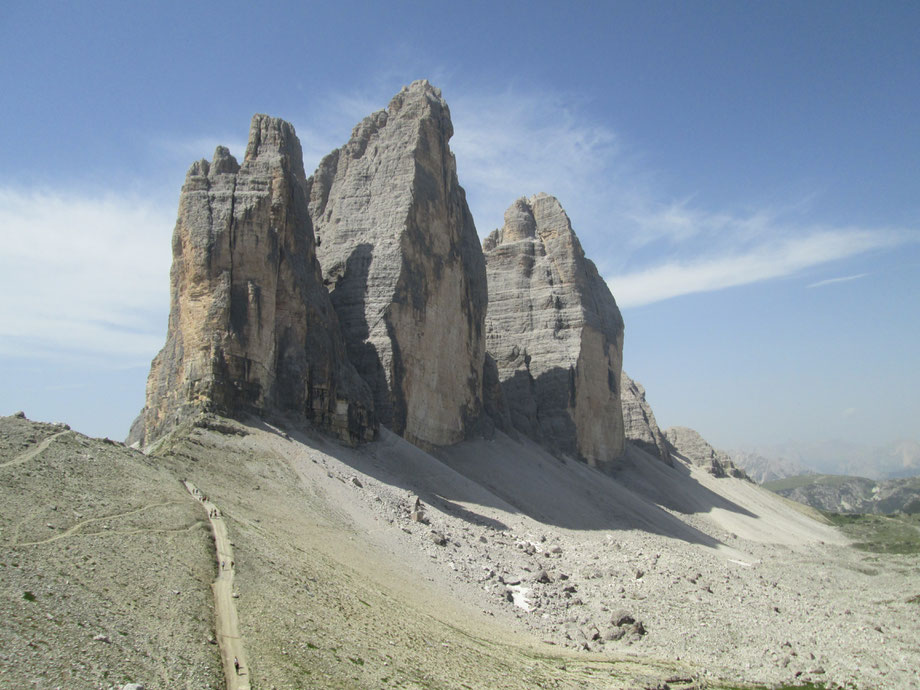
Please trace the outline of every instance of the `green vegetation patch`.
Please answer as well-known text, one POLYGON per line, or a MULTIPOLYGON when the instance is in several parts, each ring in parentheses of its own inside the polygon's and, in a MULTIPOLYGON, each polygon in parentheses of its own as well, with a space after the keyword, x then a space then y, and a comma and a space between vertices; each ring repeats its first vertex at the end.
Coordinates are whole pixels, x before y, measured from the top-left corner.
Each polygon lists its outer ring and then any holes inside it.
POLYGON ((23 599, 27 601, 32 602, 36 601, 36 596, 30 591, 25 591, 23 594, 23 599))
POLYGON ((790 490, 813 485, 838 486, 855 481, 872 485, 876 482, 864 478, 845 475, 800 475, 793 477, 789 477, 763 483, 763 487, 775 492, 790 490))
POLYGON ((854 547, 867 552, 889 554, 920 554, 920 515, 897 514, 889 516, 862 514, 845 514, 821 511, 823 515, 834 525, 840 528, 845 535, 854 540, 854 547))

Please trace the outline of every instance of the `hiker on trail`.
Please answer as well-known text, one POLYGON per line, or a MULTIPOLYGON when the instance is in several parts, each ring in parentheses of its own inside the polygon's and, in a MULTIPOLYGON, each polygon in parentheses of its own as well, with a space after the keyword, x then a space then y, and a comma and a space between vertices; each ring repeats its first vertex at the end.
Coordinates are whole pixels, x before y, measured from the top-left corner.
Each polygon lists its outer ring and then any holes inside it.
POLYGON ((221 570, 225 569, 226 568, 226 564, 224 560, 222 560, 221 563, 221 570))
POLYGON ((240 664, 238 659, 235 655, 234 660, 234 665, 237 676, 238 675, 240 674, 240 664))

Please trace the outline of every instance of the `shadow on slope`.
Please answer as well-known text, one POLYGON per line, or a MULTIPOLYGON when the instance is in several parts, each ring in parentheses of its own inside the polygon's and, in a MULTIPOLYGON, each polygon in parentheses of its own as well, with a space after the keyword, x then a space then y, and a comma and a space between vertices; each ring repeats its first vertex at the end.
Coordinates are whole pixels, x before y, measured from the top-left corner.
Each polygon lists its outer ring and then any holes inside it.
MULTIPOLYGON (((291 432, 296 440, 313 447, 382 482, 418 495, 422 501, 474 523, 507 530, 508 516, 521 515, 545 524, 572 530, 641 530, 711 547, 720 546, 720 541, 691 526, 612 477, 577 461, 561 461, 527 439, 516 441, 498 432, 494 440, 473 440, 427 453, 382 427, 380 440, 359 449, 349 449, 304 432, 291 432)), ((675 475, 671 483, 695 484, 693 478, 675 475)), ((723 506, 731 503, 709 492, 723 506)))

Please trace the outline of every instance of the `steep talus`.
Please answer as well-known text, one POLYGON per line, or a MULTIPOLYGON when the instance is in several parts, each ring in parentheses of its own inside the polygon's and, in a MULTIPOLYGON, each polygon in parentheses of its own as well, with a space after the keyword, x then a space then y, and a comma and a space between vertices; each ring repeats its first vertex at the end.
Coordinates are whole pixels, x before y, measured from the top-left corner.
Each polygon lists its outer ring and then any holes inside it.
POLYGON ((593 465, 608 465, 622 454, 625 441, 620 396, 623 336, 623 322, 614 299, 593 263, 586 258, 562 205, 553 197, 540 193, 530 199, 520 198, 506 211, 504 227, 492 233, 484 242, 489 290, 489 309, 487 317, 487 350, 496 363, 504 397, 514 427, 557 453, 578 457, 593 465))
POLYGON ((669 465, 673 464, 667 439, 658 426, 653 411, 646 400, 644 387, 630 378, 625 372, 622 373, 620 390, 625 436, 627 441, 661 460, 669 465))
POLYGON ((735 466, 729 455, 724 452, 716 450, 695 430, 685 427, 670 427, 664 432, 672 450, 681 459, 703 468, 716 477, 725 477, 729 476, 750 480, 743 470, 735 466))
POLYGON ((292 126, 279 119, 257 114, 252 121, 245 158, 240 166, 224 147, 218 147, 211 162, 202 159, 191 166, 182 190, 173 241, 173 264, 171 274, 171 306, 166 345, 153 361, 147 387, 146 406, 134 426, 129 440, 149 443, 195 411, 210 411, 230 416, 243 412, 262 414, 278 411, 297 413, 350 442, 374 437, 375 425, 369 392, 346 358, 337 320, 321 278, 308 209, 301 148, 292 126))
POLYGON ((448 144, 453 132, 449 110, 438 89, 421 80, 398 92, 386 109, 372 114, 355 127, 349 143, 324 158, 309 183, 310 206, 324 278, 343 329, 349 357, 371 388, 380 421, 413 443, 430 446, 456 443, 468 435, 482 413, 483 362, 485 357, 483 326, 487 302, 485 268, 475 226, 457 177, 455 161, 448 144))

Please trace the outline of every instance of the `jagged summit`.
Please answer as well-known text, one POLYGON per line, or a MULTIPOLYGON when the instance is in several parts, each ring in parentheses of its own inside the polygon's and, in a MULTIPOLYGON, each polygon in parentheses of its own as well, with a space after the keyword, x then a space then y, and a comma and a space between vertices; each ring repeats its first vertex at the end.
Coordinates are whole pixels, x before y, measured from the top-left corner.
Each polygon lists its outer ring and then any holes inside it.
POLYGON ((728 476, 743 479, 750 480, 746 473, 735 465, 728 454, 715 449, 695 430, 685 427, 669 427, 665 432, 667 440, 677 457, 705 469, 716 477, 724 477, 728 476))
POLYGON ((487 321, 487 350, 496 362, 504 396, 514 427, 556 451, 584 459, 592 465, 608 466, 622 454, 625 442, 620 397, 620 383, 624 325, 615 301, 592 261, 588 260, 562 206, 556 198, 543 193, 516 200, 506 212, 504 226, 490 234, 484 242, 490 299, 487 321))
POLYGON ((221 414, 294 412, 350 441, 373 437, 376 429, 369 392, 346 359, 337 320, 321 280, 307 204, 301 148, 292 125, 279 119, 257 114, 252 120, 245 159, 240 166, 225 147, 218 147, 210 164, 205 159, 192 164, 182 190, 173 241, 170 314, 166 345, 153 361, 148 381, 145 408, 134 424, 129 439, 146 445, 189 415, 202 410, 221 414))
POLYGON ((646 399, 646 393, 644 387, 632 379, 623 370, 621 381, 621 399, 623 412, 624 428, 626 440, 651 455, 660 459, 668 465, 673 465, 671 450, 666 437, 659 427, 652 410, 646 399))
POLYGON ((310 206, 324 278, 343 328, 349 358, 370 386, 381 422, 420 446, 453 444, 467 437, 481 418, 483 364, 485 355, 483 327, 487 298, 484 260, 473 220, 457 178, 455 161, 448 142, 453 133, 449 110, 438 89, 418 80, 395 95, 387 109, 372 114, 356 126, 348 143, 325 157, 308 183, 310 206))

